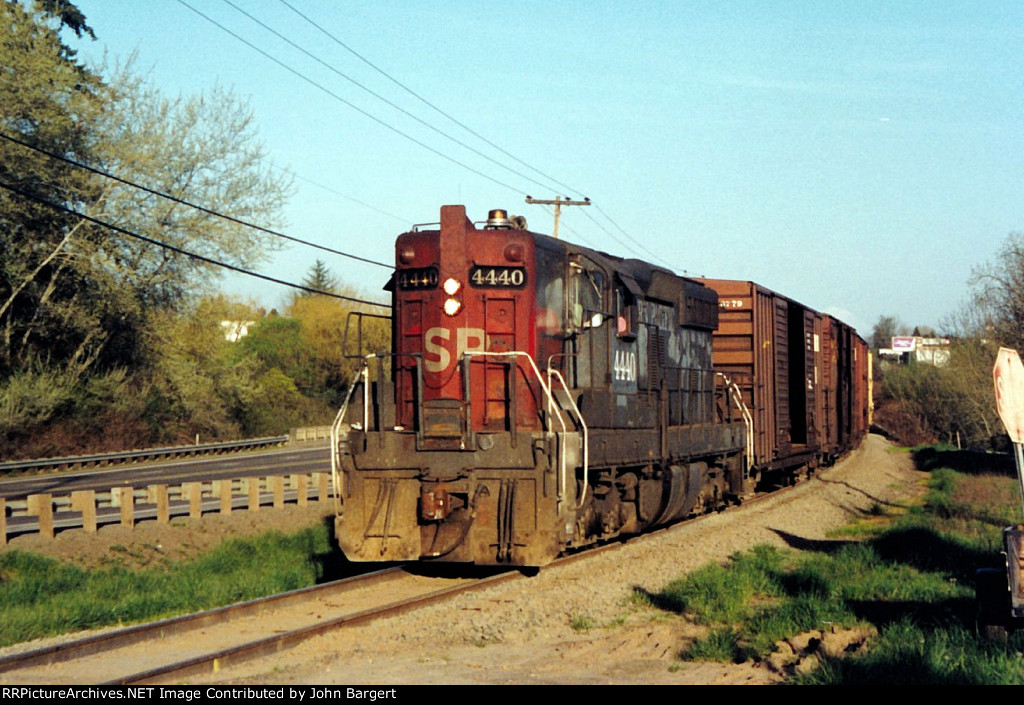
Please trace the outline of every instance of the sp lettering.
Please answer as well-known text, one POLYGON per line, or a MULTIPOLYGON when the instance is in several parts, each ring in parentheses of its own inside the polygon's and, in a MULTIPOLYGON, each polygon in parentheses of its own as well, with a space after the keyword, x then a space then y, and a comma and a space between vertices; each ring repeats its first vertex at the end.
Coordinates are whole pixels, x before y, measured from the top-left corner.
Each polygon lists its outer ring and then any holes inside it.
POLYGON ((454 361, 458 361, 465 352, 478 352, 485 351, 489 346, 489 340, 484 330, 479 328, 459 328, 454 330, 442 327, 435 327, 427 330, 424 339, 424 367, 427 372, 434 373, 444 372, 454 361))

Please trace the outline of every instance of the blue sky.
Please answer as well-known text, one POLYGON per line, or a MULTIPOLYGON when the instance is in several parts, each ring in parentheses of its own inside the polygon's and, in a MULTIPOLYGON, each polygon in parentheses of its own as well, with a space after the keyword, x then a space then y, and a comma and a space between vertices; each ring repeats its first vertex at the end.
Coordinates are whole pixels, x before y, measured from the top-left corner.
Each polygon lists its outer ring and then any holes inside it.
MULTIPOLYGON (((644 2, 427 2, 288 0, 293 6, 363 57, 504 151, 498 151, 432 110, 275 0, 230 0, 334 69, 336 73, 282 41, 221 0, 186 0, 188 4, 270 54, 306 78, 286 70, 175 0, 76 0, 99 40, 76 42, 83 57, 124 57, 136 50, 138 63, 167 94, 194 93, 221 84, 248 98, 272 161, 296 174, 296 192, 286 212, 289 234, 375 260, 393 261, 393 239, 411 224, 436 221, 442 204, 464 203, 475 220, 498 206, 526 216, 533 231, 551 232, 551 214, 523 197, 588 196, 595 206, 565 210, 562 237, 615 254, 647 259, 688 274, 751 280, 850 322, 866 336, 880 315, 896 315, 906 324, 938 326, 967 296, 971 268, 992 260, 1009 233, 1024 229, 1024 2, 644 2), (340 72, 492 159, 486 160, 364 92, 340 72)), ((380 301, 385 270, 293 246, 275 254, 263 271, 299 282, 318 256, 345 282, 380 301)), ((281 305, 288 290, 230 278, 225 286, 270 306, 281 305)))

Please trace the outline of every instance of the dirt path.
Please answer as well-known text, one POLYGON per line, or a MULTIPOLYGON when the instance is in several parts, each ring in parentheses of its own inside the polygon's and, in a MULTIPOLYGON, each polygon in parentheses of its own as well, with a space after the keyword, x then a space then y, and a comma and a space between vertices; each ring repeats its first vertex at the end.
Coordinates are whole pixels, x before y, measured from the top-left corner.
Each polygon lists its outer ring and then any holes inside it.
POLYGON ((288 653, 238 666, 208 682, 311 684, 746 684, 778 683, 780 677, 763 665, 684 664, 676 656, 697 629, 679 617, 629 605, 634 587, 656 592, 668 581, 710 561, 724 561, 731 554, 759 544, 806 548, 828 540, 829 532, 855 519, 869 516, 876 505, 902 505, 921 495, 925 474, 914 471, 907 453, 894 452, 883 438, 871 435, 850 458, 783 497, 706 518, 612 552, 562 567, 543 569, 538 576, 477 592, 441 606, 430 607, 357 629, 349 636, 319 637, 288 653))

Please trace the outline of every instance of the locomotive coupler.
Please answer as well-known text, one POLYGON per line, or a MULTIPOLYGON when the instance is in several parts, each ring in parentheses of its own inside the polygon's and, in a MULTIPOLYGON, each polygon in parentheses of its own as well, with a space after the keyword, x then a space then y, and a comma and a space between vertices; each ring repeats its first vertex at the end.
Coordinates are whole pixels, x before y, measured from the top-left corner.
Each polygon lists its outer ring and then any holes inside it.
POLYGON ((434 488, 430 489, 424 488, 421 490, 420 505, 420 515, 422 520, 429 521, 442 521, 447 517, 451 510, 451 499, 448 491, 442 488, 434 488))

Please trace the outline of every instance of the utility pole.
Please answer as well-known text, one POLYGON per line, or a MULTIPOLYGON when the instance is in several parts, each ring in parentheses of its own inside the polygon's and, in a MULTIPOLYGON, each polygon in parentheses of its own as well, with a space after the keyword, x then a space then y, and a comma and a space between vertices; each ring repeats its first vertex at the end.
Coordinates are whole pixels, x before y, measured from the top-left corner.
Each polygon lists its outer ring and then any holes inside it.
POLYGON ((558 196, 553 200, 544 200, 534 199, 527 194, 525 201, 527 204, 548 205, 555 205, 554 220, 553 237, 558 240, 559 225, 561 206, 586 206, 590 205, 590 199, 585 197, 583 201, 573 201, 568 198, 562 199, 558 196))

